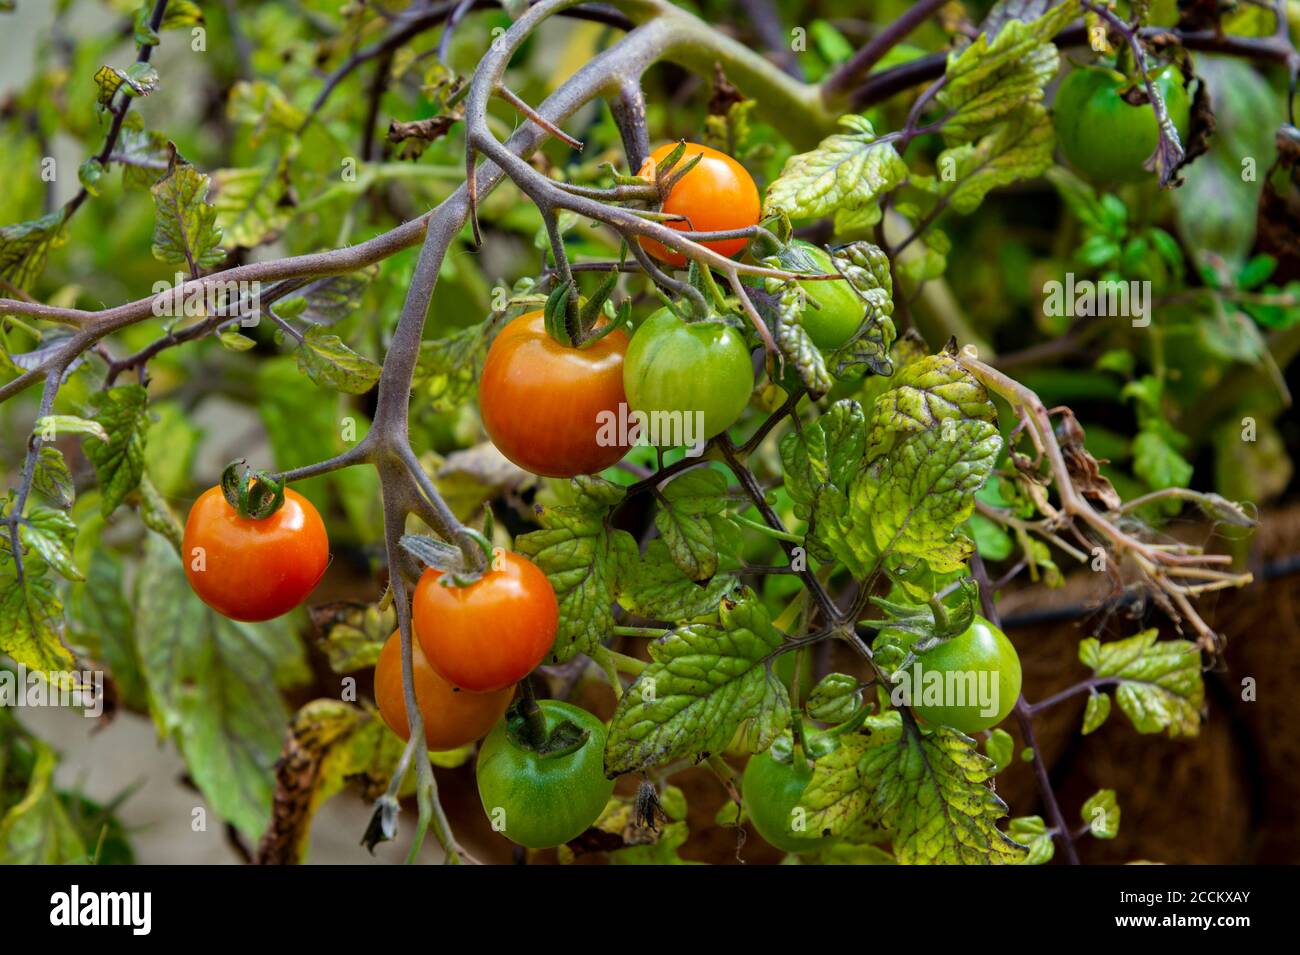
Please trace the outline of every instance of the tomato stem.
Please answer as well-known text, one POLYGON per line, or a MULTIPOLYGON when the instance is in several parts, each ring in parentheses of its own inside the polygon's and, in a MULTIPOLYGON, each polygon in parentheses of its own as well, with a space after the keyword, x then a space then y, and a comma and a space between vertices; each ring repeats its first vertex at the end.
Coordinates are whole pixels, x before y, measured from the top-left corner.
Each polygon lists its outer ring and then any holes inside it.
POLYGON ((536 698, 530 679, 526 676, 519 684, 521 696, 517 709, 524 720, 524 736, 527 742, 534 748, 540 748, 546 740, 546 720, 536 698))

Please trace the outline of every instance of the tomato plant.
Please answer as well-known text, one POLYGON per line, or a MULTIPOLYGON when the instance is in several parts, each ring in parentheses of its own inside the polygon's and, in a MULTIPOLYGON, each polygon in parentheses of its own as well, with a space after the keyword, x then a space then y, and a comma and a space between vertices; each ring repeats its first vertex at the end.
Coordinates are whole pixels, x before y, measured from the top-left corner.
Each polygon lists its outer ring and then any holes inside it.
MULTIPOLYGON (((362 839, 380 857, 458 862, 751 863, 786 848, 803 864, 1277 861, 1299 795, 1265 729, 1286 725, 1291 643, 1260 639, 1253 619, 1286 619, 1300 440, 1291 405, 1300 365, 1300 151, 1294 106, 1296 4, 770 0, 743 4, 641 0, 378 4, 115 2, 0 5, 8 37, 32 54, 0 59, 0 143, 9 162, 0 205, 0 683, 104 719, 93 746, 54 746, 37 721, 0 706, 0 861, 63 864, 117 859, 136 822, 186 818, 200 799, 217 838, 203 850, 265 863, 352 860, 348 838, 311 838, 326 799, 364 798, 373 808, 362 839), (131 752, 160 807, 65 790, 144 720, 164 745, 131 752), (1214 798, 1186 799, 1185 779, 1214 779, 1214 798), (1207 673, 1255 691, 1208 695, 1207 673), (744 803, 761 840, 736 829, 744 803)), ((188 849, 152 840, 135 847, 145 862, 189 860, 188 849)))
MULTIPOLYGON (((448 751, 470 744, 486 735, 503 716, 514 694, 513 686, 486 693, 475 693, 455 688, 429 665, 418 642, 412 644, 414 687, 424 726, 424 732, 428 748, 434 751, 448 751)), ((408 740, 410 735, 403 688, 400 634, 396 630, 384 643, 375 667, 374 680, 375 699, 384 721, 401 739, 408 740)))
POLYGON ((479 579, 462 587, 448 581, 439 570, 426 569, 415 590, 412 613, 415 630, 429 665, 456 688, 478 693, 491 693, 513 685, 533 670, 550 649, 556 635, 558 608, 552 584, 533 562, 516 553, 504 552, 494 558, 492 567, 479 579))
MULTIPOLYGON (((695 439, 714 437, 735 421, 748 402, 755 381, 749 351, 742 336, 730 326, 714 321, 685 322, 670 309, 662 308, 650 315, 636 330, 629 345, 623 367, 624 388, 630 407, 647 415, 667 416, 665 420, 685 419, 695 439), (701 421, 701 429, 691 428, 690 422, 701 421)), ((688 443, 685 439, 660 443, 688 443)))
MULTIPOLYGON (((1058 89, 1053 107, 1054 124, 1062 151, 1073 166, 1090 176, 1105 181, 1137 181, 1148 175, 1143 165, 1154 152, 1158 141, 1157 119, 1149 105, 1131 105, 1122 94, 1133 87, 1125 77, 1106 68, 1078 68, 1069 72, 1058 89)), ((1189 98, 1181 76, 1175 67, 1167 66, 1155 73, 1152 79, 1180 136, 1186 138, 1190 127, 1189 98)))
MULTIPOLYGON (((685 153, 673 168, 679 171, 698 156, 698 162, 672 188, 660 207, 664 214, 685 218, 664 223, 677 230, 705 232, 738 230, 758 224, 760 210, 760 197, 753 178, 735 159, 711 147, 696 143, 686 143, 685 153)), ((672 266, 681 267, 686 264, 686 256, 653 239, 641 238, 641 245, 654 257, 672 266)), ((723 256, 734 256, 746 246, 744 237, 714 240, 702 244, 723 256)), ((678 145, 670 142, 653 150, 639 171, 640 176, 648 176, 678 145)))
POLYGON ((329 561, 329 543, 325 527, 315 507, 297 492, 287 488, 283 505, 267 518, 242 517, 226 499, 220 485, 203 492, 192 506, 185 527, 181 551, 190 585, 206 604, 225 616, 239 621, 262 621, 281 616, 301 604, 319 583, 329 561))
POLYGON ((475 770, 482 806, 498 831, 517 844, 531 848, 545 848, 560 845, 580 835, 596 820, 612 794, 614 782, 603 775, 604 725, 597 717, 579 707, 556 701, 542 701, 539 705, 545 743, 541 752, 522 739, 521 718, 513 728, 506 722, 499 723, 481 746, 475 770), (558 729, 562 739, 552 738, 558 729))
POLYGON ((486 432, 498 449, 511 461, 528 471, 549 477, 565 477, 598 472, 620 461, 629 446, 615 441, 603 442, 601 415, 616 414, 624 400, 623 365, 629 339, 619 328, 589 346, 575 348, 559 344, 546 333, 542 311, 523 314, 504 328, 493 342, 484 365, 480 385, 480 407, 486 432))

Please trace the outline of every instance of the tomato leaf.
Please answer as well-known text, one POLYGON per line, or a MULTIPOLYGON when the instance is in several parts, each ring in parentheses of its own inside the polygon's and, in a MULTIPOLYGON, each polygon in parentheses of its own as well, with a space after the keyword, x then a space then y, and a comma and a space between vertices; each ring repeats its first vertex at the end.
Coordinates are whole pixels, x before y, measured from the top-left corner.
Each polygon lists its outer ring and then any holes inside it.
POLYGON ((55 211, 35 220, 0 227, 0 278, 20 289, 29 290, 44 270, 49 252, 67 241, 63 228, 65 214, 61 211, 55 211))
POLYGON ((298 367, 318 385, 348 394, 365 394, 380 380, 381 368, 377 363, 353 351, 337 336, 324 331, 319 326, 311 326, 307 330, 297 354, 298 367))
POLYGON ((622 560, 618 568, 616 596, 620 605, 630 613, 652 620, 674 621, 691 620, 716 614, 720 602, 739 582, 734 574, 716 573, 703 587, 696 583, 673 561, 664 539, 656 538, 648 543, 644 555, 637 555, 633 547, 620 552, 622 560))
POLYGON ((53 774, 58 761, 55 752, 41 741, 33 739, 31 745, 34 751, 35 759, 24 795, 0 817, 0 864, 30 864, 53 865, 88 862, 86 846, 71 820, 54 786, 53 774))
POLYGON ((1107 720, 1111 712, 1111 698, 1107 693, 1091 692, 1086 705, 1081 731, 1081 735, 1087 735, 1099 729, 1107 720))
POLYGON ((949 52, 945 74, 948 81, 935 98, 950 113, 942 131, 949 142, 969 142, 975 140, 998 121, 1028 104, 1042 102, 1045 85, 1056 76, 1059 68, 1059 54, 1051 39, 1079 15, 1079 2, 1069 0, 1053 7, 1032 21, 1008 20, 998 22, 995 37, 982 32, 973 42, 949 52))
POLYGON ((588 652, 607 636, 614 624, 612 609, 618 569, 636 550, 635 540, 625 531, 608 529, 605 522, 610 509, 624 497, 624 489, 597 478, 580 476, 572 481, 577 496, 573 504, 538 507, 536 517, 543 529, 519 536, 514 543, 517 551, 533 559, 549 578, 559 601, 560 621, 555 643, 548 658, 553 662, 565 662, 579 652, 588 652))
POLYGON ((846 674, 835 672, 826 675, 815 685, 808 698, 806 708, 810 717, 819 722, 831 724, 842 723, 855 713, 862 704, 863 694, 857 678, 846 674))
POLYGON ((39 451, 33 477, 33 488, 61 508, 66 509, 71 507, 75 501, 75 488, 71 473, 62 454, 58 449, 44 444, 39 451))
POLYGON ((721 751, 730 744, 754 752, 766 749, 790 720, 788 691, 764 661, 782 644, 782 635, 773 627, 764 607, 748 590, 737 599, 727 598, 720 606, 720 626, 693 624, 674 630, 649 645, 652 661, 624 694, 611 721, 605 755, 606 774, 610 775, 636 771, 676 758, 721 751))
POLYGON ((62 623, 63 606, 54 582, 48 575, 48 566, 35 551, 24 555, 21 582, 5 535, 0 545, 0 651, 30 670, 46 672, 70 670, 74 665, 74 658, 60 640, 59 629, 62 623))
POLYGON ((1116 702, 1140 733, 1165 733, 1172 738, 1194 736, 1199 733, 1201 710, 1204 704, 1204 686, 1201 669, 1201 658, 1194 643, 1181 640, 1158 641, 1158 630, 1152 628, 1124 640, 1102 643, 1094 638, 1084 639, 1079 646, 1079 659, 1099 677, 1112 677, 1120 679, 1115 694, 1116 702))
POLYGON ((152 249, 154 257, 165 263, 186 264, 192 272, 218 264, 225 258, 225 250, 221 248, 222 233, 216 222, 216 209, 207 201, 210 179, 179 156, 173 144, 169 144, 169 162, 166 174, 151 186, 156 215, 152 249))
POLYGON ((1119 833, 1121 813, 1115 790, 1111 789, 1101 789, 1087 800, 1081 808, 1080 815, 1084 822, 1088 824, 1090 833, 1097 839, 1115 839, 1119 833))
POLYGON ((74 564, 71 549, 77 534, 76 526, 68 515, 62 510, 37 505, 29 508, 19 526, 20 540, 40 555, 44 562, 67 580, 80 581, 86 579, 74 564))
POLYGON ((839 119, 845 131, 828 136, 814 150, 789 157, 779 177, 768 186, 763 213, 768 216, 779 210, 796 219, 817 218, 846 210, 864 214, 868 226, 880 220, 878 199, 903 181, 908 175, 907 167, 891 143, 878 141, 872 123, 863 116, 849 115, 839 119))
POLYGON ((734 554, 739 552, 740 540, 739 527, 725 515, 728 506, 726 477, 713 467, 699 467, 687 471, 672 480, 661 489, 661 506, 655 516, 655 523, 674 563, 691 580, 704 580, 714 576, 719 566, 719 552, 734 554))
POLYGON ((293 630, 283 622, 253 625, 234 622, 207 608, 191 590, 178 557, 161 536, 149 534, 136 587, 137 639, 153 720, 162 734, 176 739, 190 774, 215 813, 237 827, 247 838, 257 839, 269 823, 272 800, 272 770, 279 753, 287 711, 277 687, 303 675, 305 664, 293 630))
POLYGON ((134 384, 116 387, 92 396, 91 402, 97 409, 95 420, 108 436, 107 442, 83 442, 83 450, 94 465, 102 494, 101 511, 104 517, 110 516, 129 494, 139 486, 144 470, 146 436, 151 423, 147 410, 148 392, 143 386, 134 384))
POLYGON ((1026 848, 996 827, 996 821, 1007 814, 1007 806, 988 784, 995 770, 993 762, 978 752, 972 739, 943 726, 930 733, 904 732, 899 718, 877 720, 857 770, 871 787, 866 819, 891 831, 894 852, 901 864, 954 863, 1016 863, 1026 859, 1026 848))
POLYGON ((1041 865, 1051 861, 1055 853, 1054 838, 1043 819, 1039 816, 1013 818, 1008 827, 1008 836, 1015 841, 1027 846, 1029 851, 1027 857, 1020 863, 1026 865, 1041 865))

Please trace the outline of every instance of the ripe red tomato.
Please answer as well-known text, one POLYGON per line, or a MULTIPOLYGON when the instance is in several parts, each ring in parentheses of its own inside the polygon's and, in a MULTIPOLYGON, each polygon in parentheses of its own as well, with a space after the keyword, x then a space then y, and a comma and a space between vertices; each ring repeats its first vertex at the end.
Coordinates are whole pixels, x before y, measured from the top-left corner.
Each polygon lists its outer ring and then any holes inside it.
MULTIPOLYGON (((476 693, 456 690, 429 665, 417 640, 412 647, 413 676, 416 696, 423 719, 427 747, 433 751, 454 750, 481 738, 501 719, 509 705, 514 693, 513 686, 489 693, 476 693)), ((395 630, 382 647, 374 672, 374 693, 381 715, 388 726, 405 741, 410 735, 403 690, 400 633, 395 630)))
POLYGON ((479 402, 484 427, 495 446, 508 458, 523 469, 548 477, 567 477, 598 472, 622 460, 630 445, 606 441, 601 428, 601 414, 617 416, 626 401, 623 383, 623 362, 629 337, 619 328, 583 348, 563 347, 546 333, 542 310, 521 315, 502 329, 490 348, 481 376, 479 402))
POLYGON ((226 500, 219 485, 202 493, 190 510, 184 533, 182 551, 186 574, 195 592, 209 606, 230 619, 252 622, 276 618, 302 603, 319 582, 329 561, 329 543, 324 525, 314 505, 292 489, 286 489, 283 506, 264 519, 243 518, 226 500))
POLYGON ((558 623, 558 605, 553 588, 541 570, 527 558, 511 552, 499 552, 493 568, 466 588, 440 584, 441 571, 427 568, 417 586, 413 600, 414 627, 428 664, 455 687, 484 694, 514 685, 538 665, 553 645, 558 623))
MULTIPOLYGON (((736 160, 722 152, 701 144, 687 143, 685 153, 670 172, 683 168, 694 156, 702 154, 703 158, 674 186, 662 206, 661 212, 687 216, 690 221, 669 222, 664 224, 679 231, 720 231, 744 228, 758 224, 761 210, 760 195, 752 177, 736 160)), ((661 261, 676 267, 686 266, 686 256, 652 239, 642 238, 641 243, 645 250, 661 261)), ((725 256, 734 256, 745 247, 747 240, 742 238, 705 242, 705 246, 725 256)), ((649 175, 652 160, 657 165, 677 146, 675 142, 654 149, 638 173, 643 176, 649 175)))

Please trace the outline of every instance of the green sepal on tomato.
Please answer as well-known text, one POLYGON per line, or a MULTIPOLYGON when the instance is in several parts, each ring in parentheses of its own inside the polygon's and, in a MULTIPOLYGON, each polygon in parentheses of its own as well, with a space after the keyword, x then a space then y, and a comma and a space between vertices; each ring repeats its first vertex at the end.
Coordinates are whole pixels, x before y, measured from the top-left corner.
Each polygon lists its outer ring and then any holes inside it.
MULTIPOLYGON (((1118 72, 1102 67, 1079 67, 1067 74, 1058 88, 1053 106, 1053 117, 1058 141, 1065 157, 1076 169, 1097 180, 1121 182, 1139 181, 1152 174, 1142 166, 1158 146, 1158 123, 1151 103, 1131 104, 1122 95, 1135 84, 1118 72)), ((1157 70, 1152 79, 1181 138, 1185 143, 1190 127, 1190 102, 1181 74, 1173 65, 1157 70)))
POLYGON ((537 849, 559 846, 583 833, 600 815, 613 792, 614 781, 604 776, 605 725, 594 715, 568 703, 546 700, 537 703, 545 728, 538 745, 528 743, 521 706, 514 706, 482 743, 475 768, 482 807, 495 828, 517 845, 537 849))
MULTIPOLYGON (((748 403, 755 382, 750 352, 742 334, 729 324, 710 320, 686 322, 666 306, 651 314, 635 331, 623 361, 623 384, 629 407, 648 416, 659 414, 662 421, 689 419, 693 437, 700 441, 717 435, 736 421, 748 403), (695 433, 695 421, 702 421, 701 433, 695 433)), ((659 443, 683 444, 684 440, 663 441, 659 443)))

